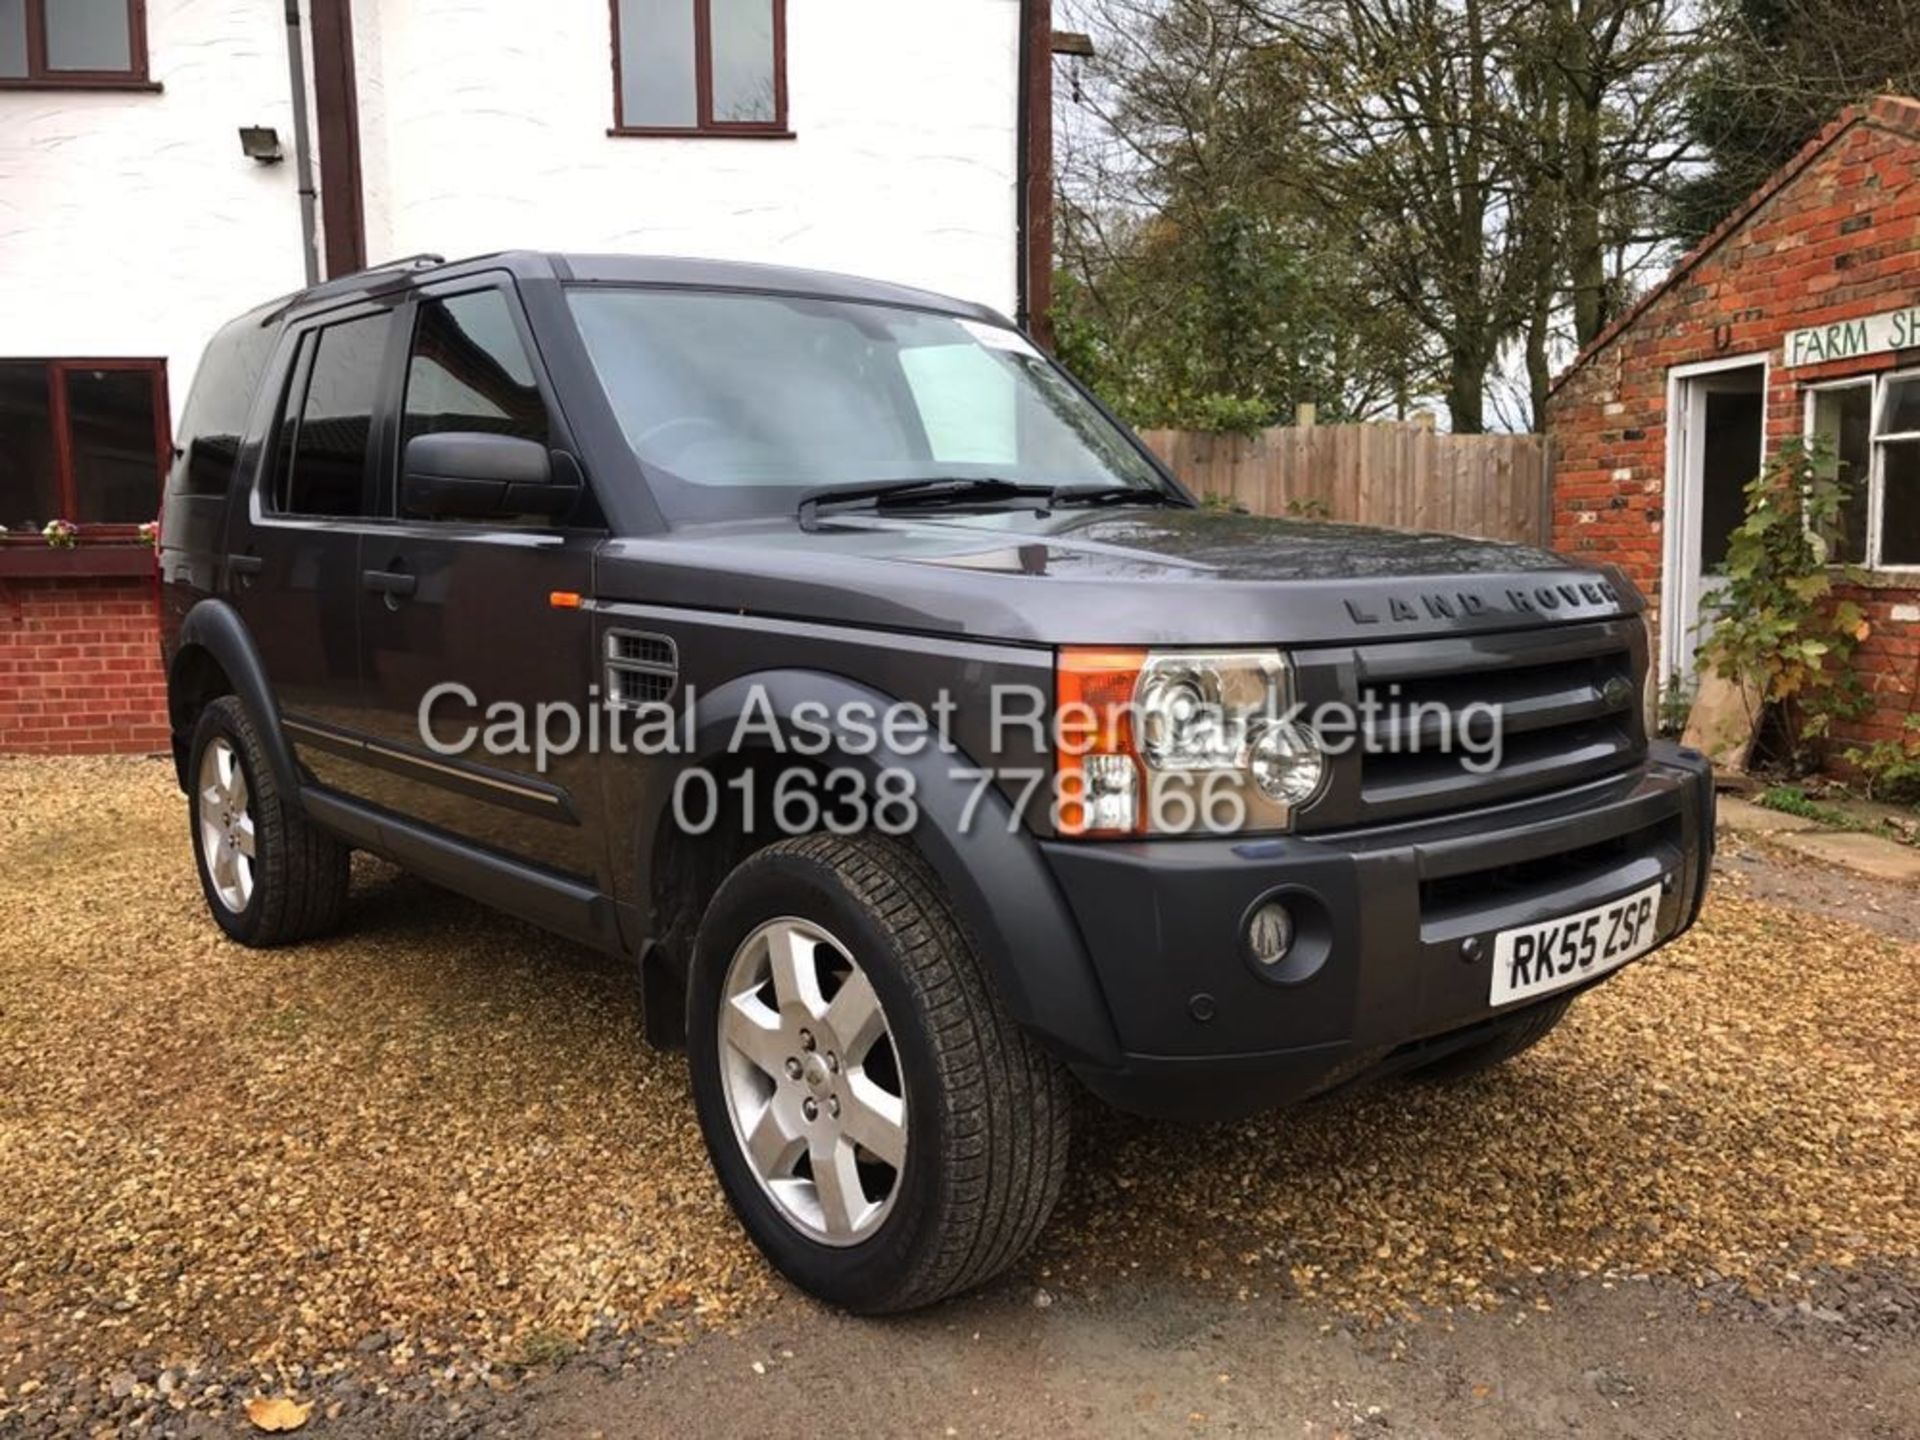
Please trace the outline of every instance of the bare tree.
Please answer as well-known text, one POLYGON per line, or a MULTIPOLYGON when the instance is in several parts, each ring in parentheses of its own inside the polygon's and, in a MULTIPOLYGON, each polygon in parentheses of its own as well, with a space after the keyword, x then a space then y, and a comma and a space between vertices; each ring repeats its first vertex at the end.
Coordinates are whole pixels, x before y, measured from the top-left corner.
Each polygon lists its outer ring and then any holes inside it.
POLYGON ((1517 198, 1515 217, 1530 291, 1524 329, 1524 359, 1534 424, 1540 423, 1556 356, 1590 343, 1628 302, 1642 271, 1664 267, 1672 249, 1657 225, 1681 170, 1691 157, 1682 122, 1690 63, 1699 52, 1702 36, 1685 22, 1681 0, 1537 0, 1518 11, 1509 35, 1517 104, 1508 141, 1517 198))
MULTIPOLYGON (((1407 338, 1418 358, 1390 385, 1403 405, 1409 389, 1437 388, 1457 432, 1486 428, 1488 379, 1514 353, 1524 368, 1528 421, 1537 424, 1555 364, 1598 333, 1627 300, 1639 271, 1666 258, 1656 218, 1688 151, 1680 118, 1687 72, 1701 41, 1683 21, 1691 0, 1072 0, 1071 11, 1099 33, 1103 54, 1070 139, 1063 198, 1069 269, 1102 301, 1112 301, 1151 255, 1164 259, 1226 214, 1253 215, 1285 232, 1287 255, 1311 258, 1348 323, 1407 338)), ((1193 293, 1166 283, 1137 286, 1128 303, 1191 318, 1193 293)), ((1244 353, 1221 345, 1222 365, 1242 364, 1244 353)), ((1231 329, 1235 311, 1227 305, 1214 319, 1231 329)))
POLYGON ((1519 68, 1536 70, 1560 102, 1543 113, 1548 124, 1522 130, 1521 164, 1533 160, 1534 182, 1554 188, 1564 198, 1565 248, 1575 339, 1582 346, 1594 338, 1625 302, 1618 268, 1627 253, 1668 238, 1657 229, 1657 217, 1680 171, 1696 154, 1685 139, 1684 116, 1691 62, 1701 53, 1702 37, 1679 0, 1539 0, 1530 8, 1533 30, 1519 68))
POLYGON ((1291 180, 1314 199, 1329 223, 1341 225, 1389 294, 1445 351, 1444 395, 1453 429, 1466 434, 1483 430, 1486 375, 1502 343, 1518 326, 1525 295, 1525 274, 1516 262, 1519 240, 1513 220, 1514 185, 1505 138, 1515 96, 1504 62, 1502 0, 1301 0, 1296 5, 1243 0, 1291 55, 1290 70, 1304 78, 1307 94, 1299 120, 1314 142, 1315 164, 1300 167, 1291 180))

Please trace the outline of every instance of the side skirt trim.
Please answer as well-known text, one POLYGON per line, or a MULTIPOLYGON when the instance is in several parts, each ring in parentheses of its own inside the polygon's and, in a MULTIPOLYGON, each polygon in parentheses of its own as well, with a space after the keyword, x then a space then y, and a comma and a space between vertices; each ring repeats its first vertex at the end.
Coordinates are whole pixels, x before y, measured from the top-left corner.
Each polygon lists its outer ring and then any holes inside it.
POLYGON ((627 953, 620 939, 613 902, 596 888, 577 879, 501 855, 325 789, 308 786, 300 794, 307 816, 354 846, 379 855, 428 880, 574 940, 614 954, 627 953))

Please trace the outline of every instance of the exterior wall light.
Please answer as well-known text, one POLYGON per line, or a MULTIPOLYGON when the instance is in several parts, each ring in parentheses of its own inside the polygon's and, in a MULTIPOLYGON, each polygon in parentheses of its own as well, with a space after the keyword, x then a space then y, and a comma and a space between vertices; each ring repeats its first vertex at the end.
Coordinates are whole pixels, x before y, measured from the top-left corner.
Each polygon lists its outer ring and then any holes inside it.
POLYGON ((274 127, 244 126, 238 132, 243 152, 247 158, 263 164, 277 163, 284 158, 279 137, 274 127))

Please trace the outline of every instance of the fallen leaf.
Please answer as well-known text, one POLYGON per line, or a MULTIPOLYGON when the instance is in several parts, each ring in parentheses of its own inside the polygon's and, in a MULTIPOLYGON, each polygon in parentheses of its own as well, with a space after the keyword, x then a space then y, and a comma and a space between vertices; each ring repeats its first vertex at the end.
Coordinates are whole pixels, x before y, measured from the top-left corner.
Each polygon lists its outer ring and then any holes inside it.
POLYGON ((313 1408, 312 1402, 302 1404, 285 1397, 256 1397, 246 1401, 245 1409, 250 1422, 260 1431, 271 1433, 285 1433, 298 1430, 306 1424, 313 1408))

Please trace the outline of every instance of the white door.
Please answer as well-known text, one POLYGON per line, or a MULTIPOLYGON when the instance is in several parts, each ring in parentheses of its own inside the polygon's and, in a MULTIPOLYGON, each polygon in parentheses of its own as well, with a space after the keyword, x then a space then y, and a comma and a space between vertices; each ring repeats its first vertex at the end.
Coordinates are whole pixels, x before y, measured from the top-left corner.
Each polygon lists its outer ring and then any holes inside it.
POLYGON ((1716 573, 1724 563, 1731 534, 1744 517, 1746 485, 1758 474, 1761 463, 1766 401, 1766 356, 1757 356, 1675 371, 1669 388, 1673 425, 1668 474, 1668 529, 1663 588, 1661 657, 1663 682, 1677 674, 1683 686, 1690 686, 1695 676, 1695 653, 1710 631, 1716 612, 1715 598, 1725 581, 1716 573))

